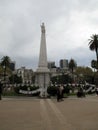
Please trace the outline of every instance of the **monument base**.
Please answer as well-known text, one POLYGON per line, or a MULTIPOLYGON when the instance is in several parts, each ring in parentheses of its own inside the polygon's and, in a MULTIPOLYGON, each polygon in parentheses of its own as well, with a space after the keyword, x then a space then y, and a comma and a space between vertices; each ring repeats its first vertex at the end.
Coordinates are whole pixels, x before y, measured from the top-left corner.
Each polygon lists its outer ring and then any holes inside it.
POLYGON ((35 82, 39 87, 41 89, 40 93, 40 97, 47 97, 48 96, 47 91, 48 85, 49 87, 50 79, 50 73, 48 72, 36 72, 36 77, 35 82))

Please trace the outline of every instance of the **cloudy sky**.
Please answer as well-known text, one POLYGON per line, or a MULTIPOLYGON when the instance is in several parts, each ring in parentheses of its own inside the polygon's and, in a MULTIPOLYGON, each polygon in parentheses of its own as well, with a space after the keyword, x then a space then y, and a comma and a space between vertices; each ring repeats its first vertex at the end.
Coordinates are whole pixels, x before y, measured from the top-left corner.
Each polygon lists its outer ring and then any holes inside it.
POLYGON ((95 53, 90 51, 88 45, 88 40, 92 34, 98 34, 98 0, 0 0, 0 59, 1 57, 6 55, 10 57, 13 61, 16 61, 16 67, 18 68, 22 66, 26 66, 28 68, 36 69, 38 65, 39 52, 40 44, 41 30, 40 26, 43 21, 45 23, 46 31, 47 51, 48 61, 55 61, 57 66, 59 66, 59 60, 62 59, 66 59, 70 60, 72 57, 77 63, 77 65, 86 66, 90 66, 91 59, 95 59, 95 53))

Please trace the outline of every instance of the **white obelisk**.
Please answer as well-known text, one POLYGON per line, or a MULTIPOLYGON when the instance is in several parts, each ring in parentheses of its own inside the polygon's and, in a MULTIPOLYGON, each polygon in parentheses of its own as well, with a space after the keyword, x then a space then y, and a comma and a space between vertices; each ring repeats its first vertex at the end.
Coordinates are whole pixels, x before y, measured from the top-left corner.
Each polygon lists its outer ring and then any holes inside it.
POLYGON ((45 27, 44 23, 42 23, 41 28, 41 40, 40 47, 39 62, 38 67, 36 71, 36 84, 38 84, 38 85, 41 89, 40 97, 41 96, 42 97, 46 97, 47 95, 47 87, 49 86, 50 80, 50 72, 47 66, 47 55, 46 42, 45 31, 45 27))

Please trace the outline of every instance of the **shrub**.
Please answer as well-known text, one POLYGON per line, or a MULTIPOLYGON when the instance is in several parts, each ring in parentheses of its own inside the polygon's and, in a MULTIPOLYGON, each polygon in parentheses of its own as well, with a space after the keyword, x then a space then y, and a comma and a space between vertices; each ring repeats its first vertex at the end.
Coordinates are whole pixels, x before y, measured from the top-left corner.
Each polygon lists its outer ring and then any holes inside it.
POLYGON ((47 93, 51 96, 55 96, 57 93, 57 87, 53 86, 51 86, 47 88, 47 93))
POLYGON ((68 86, 64 87, 64 93, 69 94, 70 92, 70 86, 66 85, 68 86))
MULTIPOLYGON (((39 88, 38 86, 32 86, 34 87, 30 86, 29 87, 25 85, 23 86, 18 86, 14 88, 15 93, 20 94, 19 91, 19 90, 23 90, 28 91, 28 87, 30 91, 33 91, 39 88)), ((30 95, 37 96, 41 93, 39 92, 35 93, 30 95)), ((23 94, 22 93, 22 95, 23 95, 23 94)))
POLYGON ((14 87, 14 89, 15 93, 19 94, 20 87, 18 86, 19 87, 14 87))
POLYGON ((32 91, 40 88, 38 87, 40 86, 32 86, 34 87, 30 87, 31 92, 32 91))

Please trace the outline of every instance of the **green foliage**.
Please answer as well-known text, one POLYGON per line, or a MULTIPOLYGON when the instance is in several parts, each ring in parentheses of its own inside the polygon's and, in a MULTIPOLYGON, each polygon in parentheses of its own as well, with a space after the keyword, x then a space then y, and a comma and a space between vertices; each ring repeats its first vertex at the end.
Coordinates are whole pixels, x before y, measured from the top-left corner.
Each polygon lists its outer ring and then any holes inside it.
POLYGON ((98 86, 98 72, 96 72, 94 76, 94 80, 96 85, 98 86))
POLYGON ((80 82, 84 83, 85 81, 89 83, 92 83, 93 73, 92 69, 88 67, 77 67, 76 71, 75 72, 76 76, 77 75, 79 81, 77 82, 81 83, 80 82))
POLYGON ((4 74, 2 73, 4 72, 2 66, 0 64, 0 74, 4 74))
POLYGON ((1 76, 3 74, 4 80, 5 83, 6 81, 6 76, 12 73, 12 71, 11 71, 9 66, 11 61, 10 58, 11 57, 5 56, 1 59, 1 63, 0 64, 2 68, 3 72, 3 73, 1 71, 1 76))
MULTIPOLYGON (((95 34, 90 37, 92 38, 88 40, 90 40, 89 43, 89 48, 91 51, 95 51, 96 53, 97 65, 98 63, 98 35, 96 34, 95 34)), ((97 69, 98 69, 98 68, 97 67, 97 69)))
POLYGON ((71 88, 68 84, 65 88, 64 86, 64 93, 69 94, 71 89, 71 88))
POLYGON ((75 72, 75 74, 80 75, 80 74, 87 75, 92 75, 93 73, 92 69, 88 67, 80 67, 82 66, 78 67, 77 68, 75 72))
POLYGON ((5 93, 4 91, 2 95, 5 96, 18 96, 18 94, 12 91, 5 91, 5 93))
POLYGON ((77 65, 74 59, 71 59, 69 62, 69 68, 72 72, 73 73, 74 68, 78 67, 77 66, 77 65))
POLYGON ((14 89, 15 93, 19 94, 20 87, 18 86, 16 87, 14 87, 14 89))
MULTIPOLYGON (((52 86, 48 87, 47 91, 50 96, 56 96, 57 94, 57 87, 55 86, 52 86)), ((68 95, 69 94, 71 89, 72 89, 71 86, 67 85, 68 86, 64 87, 63 93, 66 93, 68 95)))
POLYGON ((20 89, 23 90, 28 90, 28 88, 25 84, 24 86, 20 86, 20 89))
POLYGON ((5 56, 1 59, 1 66, 5 66, 6 67, 4 68, 9 67, 10 61, 11 61, 10 58, 11 57, 5 56))
POLYGON ((61 84, 67 84, 72 82, 72 78, 68 75, 63 74, 61 75, 55 76, 51 78, 51 79, 52 84, 56 84, 54 83, 61 84))
POLYGON ((36 90, 39 89, 39 86, 32 86, 34 87, 30 87, 30 91, 36 90))
POLYGON ((95 34, 90 37, 92 38, 88 40, 91 40, 89 42, 89 46, 90 50, 94 51, 95 50, 96 51, 96 55, 97 55, 98 49, 98 35, 95 34))
POLYGON ((16 83, 17 84, 22 83, 22 77, 20 77, 15 74, 16 75, 12 75, 9 77, 10 83, 13 83, 11 84, 16 83))
POLYGON ((92 60, 91 63, 91 67, 95 69, 98 69, 98 65, 96 60, 92 60))
MULTIPOLYGON (((19 94, 19 90, 23 90, 28 91, 29 88, 29 91, 33 91, 38 89, 40 87, 36 86, 31 87, 33 86, 29 86, 23 85, 25 86, 18 86, 14 88, 15 93, 19 94)), ((39 92, 36 93, 31 95, 33 96, 37 96, 41 93, 39 92)), ((23 94, 22 93, 22 95, 23 95, 23 94)))
POLYGON ((53 86, 51 86, 47 88, 47 93, 51 96, 56 96, 57 92, 57 87, 53 86))

